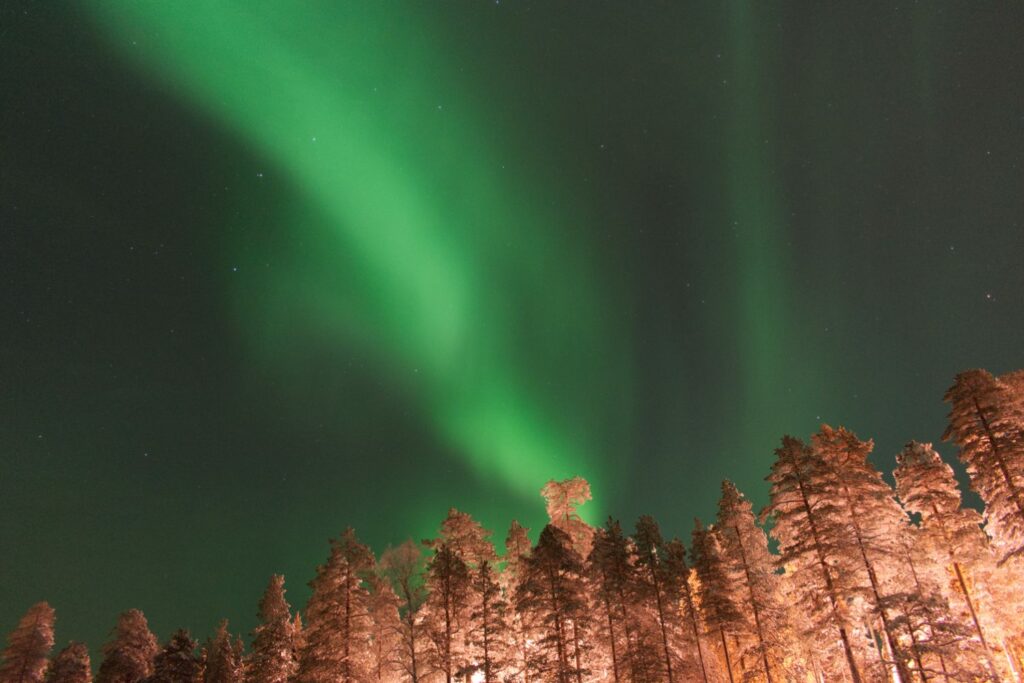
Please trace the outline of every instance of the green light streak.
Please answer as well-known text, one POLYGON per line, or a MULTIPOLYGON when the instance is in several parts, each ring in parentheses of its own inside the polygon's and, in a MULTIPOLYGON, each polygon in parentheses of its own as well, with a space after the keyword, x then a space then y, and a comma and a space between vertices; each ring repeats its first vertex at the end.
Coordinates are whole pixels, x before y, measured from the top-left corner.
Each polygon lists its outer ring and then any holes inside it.
MULTIPOLYGON (((259 275, 238 292, 253 348, 286 376, 303 362, 287 349, 297 317, 386 366, 389 371, 408 374, 411 397, 430 418, 442 440, 451 443, 480 477, 498 477, 535 505, 539 488, 547 479, 582 474, 599 490, 610 468, 606 438, 592 427, 608 417, 605 367, 611 354, 601 301, 582 250, 568 242, 567 217, 535 199, 529 183, 502 165, 515 160, 514 147, 495 149, 491 139, 507 139, 516 132, 489 130, 465 89, 431 43, 421 17, 388 12, 371 3, 322 4, 303 12, 286 2, 188 4, 126 1, 94 5, 108 38, 144 67, 160 75, 283 172, 302 198, 280 212, 290 235, 315 246, 259 275), (554 390, 545 387, 553 379, 569 386, 554 390), (257 287, 268 296, 252 297, 257 287)), ((250 256, 245 272, 257 271, 260 257, 250 256)))

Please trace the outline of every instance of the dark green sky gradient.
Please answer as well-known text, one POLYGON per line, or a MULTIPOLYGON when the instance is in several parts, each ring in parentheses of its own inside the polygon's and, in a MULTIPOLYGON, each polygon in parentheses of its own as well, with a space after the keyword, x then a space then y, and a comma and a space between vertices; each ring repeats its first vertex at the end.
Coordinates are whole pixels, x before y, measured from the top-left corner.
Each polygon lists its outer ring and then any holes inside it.
MULTIPOLYGON (((687 535, 693 515, 712 516, 723 476, 763 504, 771 451, 784 431, 806 436, 822 421, 844 424, 875 440, 881 466, 908 439, 937 440, 943 426, 942 392, 958 369, 980 365, 999 373, 1020 366, 1024 332, 1024 92, 1020 10, 947 5, 800 6, 542 5, 503 2, 405 6, 393 14, 367 12, 358 30, 334 13, 290 18, 247 59, 296 59, 304 69, 260 84, 282 121, 303 121, 319 103, 349 112, 354 144, 388 163, 376 177, 338 170, 339 196, 372 185, 338 213, 315 172, 338 169, 334 152, 315 164, 266 129, 250 87, 238 87, 226 112, 200 90, 222 77, 216 61, 171 60, 156 39, 174 26, 32 2, 5 5, 0 24, 0 272, 4 279, 0 344, 0 628, 9 629, 28 605, 45 597, 58 609, 58 642, 77 637, 98 645, 121 609, 141 607, 162 638, 180 624, 207 634, 222 615, 247 631, 269 573, 285 572, 293 602, 300 603, 329 538, 350 523, 375 547, 429 533, 452 504, 503 531, 514 516, 537 528, 544 515, 531 483, 579 469, 596 481, 599 510, 631 521, 651 512, 671 534, 687 535), (418 365, 455 323, 393 313, 412 287, 429 311, 445 290, 417 291, 416 270, 432 263, 405 242, 371 255, 350 247, 363 233, 351 206, 388 229, 399 199, 410 197, 419 242, 450 269, 467 316, 459 325, 460 355, 418 365), (490 457, 487 446, 525 443, 521 472, 513 452, 490 457), (513 399, 479 399, 478 388, 512 386, 513 399), (391 93, 381 102, 360 94, 376 79, 391 93), (311 97, 293 110, 284 99, 300 89, 311 97)), ((245 47, 253 37, 241 23, 229 41, 196 42, 194 58, 245 47)))

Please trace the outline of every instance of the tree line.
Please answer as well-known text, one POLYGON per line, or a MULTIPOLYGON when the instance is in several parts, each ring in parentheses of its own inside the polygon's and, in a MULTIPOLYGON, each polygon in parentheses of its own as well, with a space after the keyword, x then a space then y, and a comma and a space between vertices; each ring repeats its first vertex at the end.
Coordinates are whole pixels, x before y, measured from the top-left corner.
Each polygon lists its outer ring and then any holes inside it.
MULTIPOLYGON (((963 505, 953 470, 928 443, 911 442, 897 455, 892 487, 868 459, 874 445, 845 428, 825 425, 808 440, 783 436, 769 474, 770 500, 760 514, 732 483, 725 481, 714 523, 696 522, 689 542, 664 538, 655 519, 643 515, 628 534, 615 518, 594 529, 577 514, 591 494, 583 478, 549 482, 542 490, 549 520, 533 545, 525 528, 513 521, 499 557, 488 531, 467 513, 451 509, 433 539, 391 547, 377 557, 350 528, 331 542, 329 557, 317 569, 309 601, 300 613, 287 604, 283 576, 272 576, 258 607, 259 623, 246 646, 224 623, 202 646, 180 629, 161 648, 138 609, 122 613, 102 653, 94 683, 584 683, 715 683, 807 681, 1020 681, 1024 640, 1024 558, 1024 370, 997 377, 981 369, 960 373, 944 397, 951 409, 943 438, 957 445, 972 486, 984 503, 984 514, 963 505)), ((93 683, 90 655, 83 643, 71 643, 52 658, 54 611, 45 601, 30 608, 10 635, 0 668, 0 683, 93 683)))

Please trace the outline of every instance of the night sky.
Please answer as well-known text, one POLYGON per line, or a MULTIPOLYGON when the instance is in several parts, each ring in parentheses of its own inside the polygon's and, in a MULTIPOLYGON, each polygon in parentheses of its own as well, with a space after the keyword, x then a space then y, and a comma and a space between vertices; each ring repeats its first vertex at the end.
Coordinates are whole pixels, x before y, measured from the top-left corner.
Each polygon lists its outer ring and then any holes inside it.
POLYGON ((1024 366, 1024 9, 1019 3, 882 3, 172 2, 111 0, 97 3, 4 2, 0 9, 0 628, 6 633, 32 602, 48 599, 57 611, 57 642, 83 638, 97 648, 122 609, 141 607, 161 640, 179 625, 205 637, 222 615, 247 633, 269 574, 285 573, 292 603, 301 606, 328 539, 350 524, 375 548, 432 534, 450 505, 472 513, 503 537, 513 517, 538 531, 545 517, 538 490, 546 480, 581 474, 594 484, 588 519, 655 514, 668 534, 688 535, 694 516, 712 517, 722 478, 729 477, 760 506, 773 450, 783 432, 805 437, 826 421, 875 439, 878 466, 891 470, 894 453, 908 440, 938 441, 944 426, 943 392, 959 369, 982 366, 998 374, 1024 366))

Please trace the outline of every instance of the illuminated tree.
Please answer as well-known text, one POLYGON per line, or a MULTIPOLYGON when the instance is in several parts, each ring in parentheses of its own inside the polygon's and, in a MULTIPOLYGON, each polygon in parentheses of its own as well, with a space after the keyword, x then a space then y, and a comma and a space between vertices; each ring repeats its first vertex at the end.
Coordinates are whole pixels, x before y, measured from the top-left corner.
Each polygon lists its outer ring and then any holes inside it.
MULTIPOLYGON (((680 539, 674 538, 665 546, 664 583, 669 603, 676 606, 676 614, 680 624, 680 632, 692 636, 692 642, 688 643, 685 652, 696 655, 696 667, 693 666, 693 657, 688 657, 689 668, 699 672, 702 681, 708 683, 709 679, 708 668, 704 659, 701 633, 700 617, 691 583, 691 571, 686 562, 686 547, 680 539)), ((695 679, 696 673, 688 678, 695 679)))
POLYGON ((150 676, 153 672, 153 661, 158 649, 156 638, 150 631, 145 617, 141 611, 133 609, 122 613, 114 630, 113 639, 101 648, 104 656, 96 678, 96 683, 136 683, 150 676))
POLYGON ((470 578, 471 600, 467 638, 470 649, 469 665, 464 668, 465 673, 471 675, 478 672, 481 683, 497 683, 501 672, 506 668, 506 654, 509 648, 510 632, 507 617, 507 604, 503 597, 502 591, 492 566, 487 560, 483 560, 473 570, 470 578))
POLYGON ((205 648, 205 665, 202 678, 204 683, 238 683, 242 678, 242 657, 241 649, 232 638, 228 630, 228 620, 222 620, 212 640, 208 642, 205 648))
POLYGON ((742 578, 737 570, 727 559, 723 550, 721 536, 715 527, 706 528, 697 520, 694 528, 692 546, 693 566, 698 578, 698 592, 704 624, 709 633, 719 636, 729 681, 734 681, 732 658, 730 654, 727 636, 737 637, 746 630, 743 616, 737 603, 737 596, 740 592, 742 578))
POLYGON ((654 675, 659 679, 663 678, 671 683, 678 679, 673 669, 673 659, 670 635, 673 629, 673 622, 676 612, 669 584, 669 567, 665 562, 665 545, 657 522, 652 517, 644 515, 638 519, 634 535, 634 560, 637 570, 637 602, 653 612, 656 635, 656 644, 652 643, 647 651, 652 653, 657 652, 659 657, 658 670, 654 675))
POLYGON ((917 553, 940 570, 933 578, 937 587, 950 586, 947 597, 965 607, 973 633, 990 662, 991 655, 979 614, 979 603, 972 590, 971 569, 987 555, 987 540, 981 528, 982 516, 970 508, 964 508, 953 470, 930 445, 911 441, 897 457, 898 465, 894 472, 898 495, 907 511, 920 515, 920 529, 914 534, 917 553), (955 579, 951 582, 944 580, 947 570, 955 579))
POLYGON ((954 441, 960 446, 960 458, 966 465, 972 486, 985 503, 986 530, 993 538, 1000 553, 1002 562, 1024 552, 1024 402, 1021 398, 1019 375, 1013 374, 1006 383, 983 370, 971 370, 958 374, 943 399, 951 405, 948 427, 942 439, 954 441))
POLYGON ((476 567, 482 561, 494 562, 496 558, 494 547, 490 541, 491 532, 486 529, 469 514, 450 508, 446 517, 442 522, 439 532, 438 538, 425 542, 427 546, 435 550, 443 543, 470 568, 476 567))
POLYGON ((399 610, 400 600, 389 582, 377 574, 372 574, 367 578, 369 591, 368 607, 371 624, 370 641, 370 678, 378 683, 392 679, 392 673, 400 668, 398 664, 401 652, 402 624, 399 610))
POLYGON ((466 617, 465 613, 469 589, 469 572, 465 561, 443 541, 436 549, 427 566, 427 599, 425 605, 426 633, 432 646, 430 661, 434 668, 444 674, 447 683, 452 683, 456 673, 464 664, 462 650, 460 646, 466 617))
MULTIPOLYGON (((530 555, 532 547, 528 537, 528 530, 513 520, 506 536, 505 543, 504 568, 500 577, 500 584, 507 599, 513 600, 522 575, 524 559, 530 555)), ((510 626, 513 651, 508 662, 511 678, 529 683, 530 677, 528 666, 528 636, 530 629, 524 614, 517 609, 512 609, 510 626)))
POLYGON ((593 529, 581 519, 577 511, 580 506, 591 499, 590 484, 579 476, 561 481, 550 480, 542 489, 541 494, 546 502, 546 509, 550 523, 565 532, 572 541, 573 547, 579 556, 584 558, 589 555, 593 529))
POLYGON ((422 632, 423 628, 421 611, 426 595, 421 579, 422 569, 422 558, 420 547, 410 539, 397 547, 386 550, 381 557, 379 565, 381 572, 391 583, 400 599, 401 631, 399 664, 413 683, 419 683, 425 676, 423 665, 425 656, 422 632))
POLYGON ((591 552, 587 559, 587 570, 588 578, 594 588, 593 594, 596 610, 603 618, 598 622, 608 644, 608 650, 614 681, 626 680, 626 671, 632 680, 638 679, 633 654, 635 640, 631 620, 635 620, 636 615, 631 613, 631 599, 635 582, 635 571, 632 565, 629 541, 622 532, 620 524, 609 517, 605 525, 595 531, 591 552))
POLYGON ((782 639, 788 635, 785 614, 779 603, 780 590, 779 577, 774 570, 774 560, 769 551, 765 532, 757 525, 751 504, 731 481, 723 481, 717 518, 723 553, 729 563, 738 569, 741 585, 735 598, 747 616, 746 627, 755 644, 747 654, 760 660, 767 683, 784 680, 777 675, 783 652, 782 639))
POLYGON ((258 614, 259 624, 253 631, 252 651, 248 661, 247 676, 249 683, 287 683, 297 670, 297 660, 296 623, 292 621, 290 607, 285 598, 284 576, 273 574, 259 604, 258 614))
POLYGON ((835 633, 848 673, 855 683, 864 681, 854 653, 850 620, 839 583, 843 568, 841 548, 837 541, 840 531, 837 527, 834 482, 821 458, 800 440, 786 435, 776 452, 776 459, 767 480, 771 483, 770 502, 761 515, 772 519, 771 535, 779 544, 779 565, 783 568, 788 595, 797 603, 804 618, 801 624, 801 635, 807 644, 818 642, 817 649, 821 654, 819 664, 826 674, 838 678, 842 677, 829 636, 835 633))
POLYGON ((369 652, 369 639, 368 592, 364 585, 364 576, 373 569, 374 561, 371 551, 358 541, 353 530, 349 527, 339 539, 331 540, 331 551, 327 563, 318 567, 316 576, 310 583, 312 593, 305 612, 304 646, 300 652, 297 683, 352 683, 364 678, 369 652))
POLYGON ((153 663, 153 674, 147 679, 147 683, 197 683, 202 680, 202 668, 200 660, 196 654, 197 642, 190 637, 188 631, 179 628, 172 636, 162 650, 155 655, 153 663))
POLYGON ((568 533, 550 523, 544 529, 531 555, 523 559, 522 573, 516 595, 517 607, 538 630, 538 638, 527 662, 531 672, 542 680, 560 683, 581 682, 586 672, 583 666, 583 649, 587 619, 586 610, 587 604, 582 577, 583 567, 581 558, 574 549, 572 541, 568 533))
POLYGON ((46 679, 46 683, 92 683, 91 663, 88 648, 84 643, 72 642, 58 653, 52 662, 46 679))
POLYGON ((0 683, 42 683, 47 666, 47 657, 54 643, 53 627, 55 618, 54 611, 47 602, 39 602, 30 607, 22 617, 15 628, 8 636, 8 644, 4 650, 0 667, 0 683))

